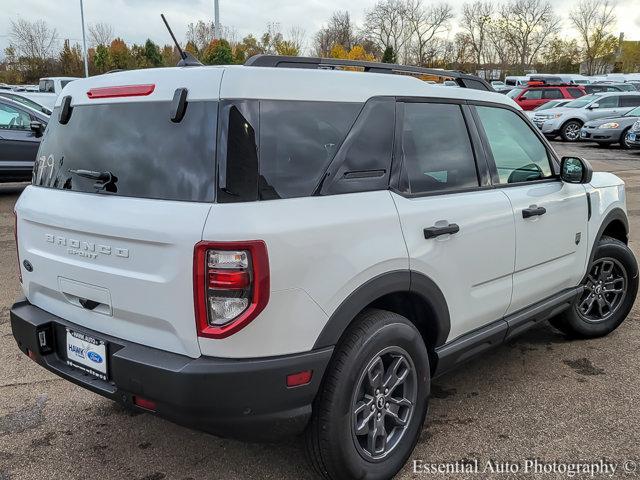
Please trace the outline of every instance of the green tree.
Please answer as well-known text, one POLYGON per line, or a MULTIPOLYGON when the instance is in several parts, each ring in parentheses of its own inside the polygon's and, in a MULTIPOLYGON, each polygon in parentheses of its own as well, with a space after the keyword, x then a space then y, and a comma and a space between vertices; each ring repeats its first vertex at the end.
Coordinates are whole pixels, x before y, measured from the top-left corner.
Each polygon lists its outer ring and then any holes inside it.
POLYGON ((106 72, 110 69, 111 61, 109 49, 103 45, 98 45, 95 50, 95 54, 93 58, 93 63, 95 67, 96 72, 100 74, 106 72))
POLYGON ((159 47, 151 39, 147 39, 144 46, 144 56, 147 61, 149 66, 154 67, 159 67, 163 65, 163 58, 160 51, 159 47))
POLYGON ((232 50, 229 44, 226 40, 220 39, 222 40, 215 40, 211 42, 202 55, 201 60, 204 64, 213 65, 226 65, 233 64, 234 60, 232 50))
POLYGON ((382 58, 382 62, 385 63, 393 63, 393 64, 397 63, 397 60, 393 47, 389 45, 385 49, 382 58))
POLYGON ((79 46, 75 45, 71 47, 68 39, 64 41, 63 47, 59 54, 59 61, 61 73, 66 76, 74 76, 79 77, 84 76, 83 58, 79 46))
POLYGON ((544 51, 542 57, 545 61, 543 65, 544 71, 548 73, 578 73, 580 65, 581 52, 576 39, 564 40, 560 38, 554 38, 549 42, 544 51))

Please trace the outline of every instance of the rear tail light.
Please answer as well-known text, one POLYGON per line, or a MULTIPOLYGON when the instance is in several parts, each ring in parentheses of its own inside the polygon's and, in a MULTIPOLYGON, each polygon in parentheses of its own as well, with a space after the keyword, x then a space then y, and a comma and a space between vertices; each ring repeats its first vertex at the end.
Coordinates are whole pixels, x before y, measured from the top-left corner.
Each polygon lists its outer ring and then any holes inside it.
POLYGON ((19 255, 18 240, 18 223, 17 214, 14 210, 14 236, 16 247, 16 252, 18 267, 18 277, 21 285, 23 281, 21 273, 21 264, 19 255))
POLYGON ((225 338, 237 332, 253 320, 265 307, 268 302, 270 289, 268 257, 265 243, 261 241, 246 241, 242 242, 201 242, 195 245, 194 260, 194 299, 198 336, 212 338, 225 338))

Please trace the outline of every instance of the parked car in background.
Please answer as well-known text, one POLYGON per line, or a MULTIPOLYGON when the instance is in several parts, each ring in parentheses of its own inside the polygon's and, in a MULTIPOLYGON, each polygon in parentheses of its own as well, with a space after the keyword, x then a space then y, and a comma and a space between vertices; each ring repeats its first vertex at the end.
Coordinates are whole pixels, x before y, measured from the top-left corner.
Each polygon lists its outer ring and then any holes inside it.
POLYGON ((524 111, 532 110, 552 100, 559 99, 573 99, 578 98, 586 94, 583 86, 568 84, 550 84, 534 81, 525 86, 515 88, 506 94, 513 99, 524 111))
MULTIPOLYGON (((29 91, 21 91, 19 92, 6 92, 9 93, 14 93, 18 94, 23 98, 30 100, 46 108, 51 111, 53 110, 57 96, 56 94, 46 93, 33 92, 29 91)), ((6 93, 3 90, 2 93, 6 93)))
POLYGON ((640 120, 637 120, 632 126, 626 137, 625 142, 630 148, 640 148, 640 120))
POLYGON ((552 100, 548 102, 543 104, 531 111, 526 111, 525 113, 529 118, 533 119, 536 113, 553 108, 560 107, 565 105, 573 100, 570 99, 563 99, 561 100, 552 100))
POLYGON ((501 89, 507 87, 507 85, 502 81, 490 81, 491 85, 497 90, 497 89, 501 89))
POLYGON ((604 92, 613 92, 632 91, 636 91, 636 87, 629 83, 616 83, 601 82, 597 83, 592 83, 584 86, 585 90, 588 94, 604 92))
POLYGON ((10 99, 23 104, 30 108, 37 110, 46 115, 51 115, 52 110, 45 106, 25 96, 23 92, 14 92, 0 91, 0 96, 10 99))
POLYGON ((517 86, 522 86, 527 84, 529 80, 529 76, 506 76, 505 79, 505 84, 512 87, 517 86))
POLYGON ((618 143, 621 147, 626 149, 632 147, 627 142, 627 135, 640 115, 640 106, 631 110, 622 116, 614 117, 606 117, 601 119, 589 121, 584 124, 581 130, 581 140, 595 142, 601 146, 605 147, 618 143))
POLYGON ((561 136, 564 141, 578 141, 580 137, 580 132, 583 125, 589 121, 607 117, 618 117, 640 105, 640 94, 628 92, 615 92, 613 93, 602 93, 590 95, 574 100, 561 107, 547 110, 534 115, 533 123, 539 128, 545 136, 552 137, 561 136))
POLYGON ((78 79, 78 77, 48 77, 46 78, 41 78, 38 85, 40 93, 53 93, 59 95, 63 88, 69 83, 73 81, 78 79))
POLYGON ((7 98, 0 97, 0 182, 26 181, 31 180, 34 163, 43 133, 49 120, 47 115, 7 98))

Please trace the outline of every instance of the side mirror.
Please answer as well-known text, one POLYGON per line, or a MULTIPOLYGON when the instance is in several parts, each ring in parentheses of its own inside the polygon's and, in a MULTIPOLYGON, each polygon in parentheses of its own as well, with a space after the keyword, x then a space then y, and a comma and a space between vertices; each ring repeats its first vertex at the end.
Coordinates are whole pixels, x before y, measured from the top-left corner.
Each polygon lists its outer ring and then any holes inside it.
POLYGON ((587 160, 577 157, 563 157, 561 161, 561 171, 560 175, 562 180, 568 183, 581 184, 588 183, 591 181, 593 174, 593 170, 591 165, 587 160))
POLYGON ((36 137, 39 137, 43 134, 45 127, 41 122, 37 121, 31 121, 30 124, 30 129, 35 133, 36 137))
POLYGON ((587 108, 590 110, 597 109, 600 107, 599 103, 595 103, 591 105, 587 108))

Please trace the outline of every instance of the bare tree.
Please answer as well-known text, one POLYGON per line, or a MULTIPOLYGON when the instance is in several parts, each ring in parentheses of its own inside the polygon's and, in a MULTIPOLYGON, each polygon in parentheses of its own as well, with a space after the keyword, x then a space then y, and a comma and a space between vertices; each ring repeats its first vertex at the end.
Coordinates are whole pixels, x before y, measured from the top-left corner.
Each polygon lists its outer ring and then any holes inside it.
POLYGON ((463 4, 460 24, 462 31, 466 33, 468 41, 475 54, 475 62, 478 70, 482 63, 487 61, 488 47, 488 37, 490 33, 493 12, 495 11, 495 6, 491 0, 477 0, 472 3, 467 3, 463 4))
POLYGON ((382 0, 377 2, 372 9, 366 12, 365 19, 364 29, 369 38, 377 44, 382 50, 391 45, 400 58, 400 52, 403 52, 405 45, 410 39, 407 9, 406 3, 401 0, 382 0))
POLYGON ((109 24, 100 22, 102 23, 89 24, 88 28, 89 34, 89 43, 92 48, 94 48, 98 45, 103 45, 107 46, 111 43, 114 38, 114 34, 113 27, 109 24))
POLYGON ((555 14, 551 3, 547 0, 514 0, 500 8, 500 16, 499 20, 504 31, 506 40, 512 45, 516 52, 520 68, 524 71, 534 60, 546 42, 559 32, 561 24, 560 20, 555 14))
POLYGON ((443 3, 432 5, 425 7, 421 0, 407 0, 405 4, 405 10, 407 14, 407 33, 412 50, 416 53, 414 63, 421 65, 433 64, 433 59, 437 52, 442 51, 443 45, 441 42, 436 42, 436 36, 447 29, 449 23, 454 17, 452 8, 449 4, 443 3))
POLYGON ((305 30, 298 26, 293 26, 288 30, 286 39, 301 55, 306 49, 306 34, 305 30))
POLYGON ((11 19, 10 24, 9 36, 12 47, 17 57, 23 57, 35 60, 45 60, 52 57, 58 40, 58 35, 56 29, 51 29, 43 20, 39 20, 32 22, 19 18, 15 20, 11 19))
POLYGON ((317 32, 314 39, 314 47, 315 53, 319 56, 329 56, 333 47, 339 45, 348 51, 355 45, 356 39, 355 26, 351 20, 350 15, 347 11, 337 11, 332 14, 327 25, 317 32))
POLYGON ((614 4, 609 0, 581 0, 573 10, 571 10, 569 17, 571 23, 578 32, 584 48, 584 54, 587 66, 587 74, 591 75, 596 73, 600 57, 605 57, 611 53, 611 31, 616 21, 616 17, 614 11, 614 4))

